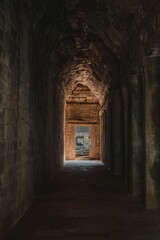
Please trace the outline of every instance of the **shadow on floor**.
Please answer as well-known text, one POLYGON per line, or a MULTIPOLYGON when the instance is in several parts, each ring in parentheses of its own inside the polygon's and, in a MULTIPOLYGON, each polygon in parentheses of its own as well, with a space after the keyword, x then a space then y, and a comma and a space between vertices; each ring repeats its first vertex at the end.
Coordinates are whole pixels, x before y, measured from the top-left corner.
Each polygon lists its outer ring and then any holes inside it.
POLYGON ((64 166, 64 170, 59 173, 55 178, 54 182, 49 185, 43 186, 32 207, 28 210, 23 218, 12 231, 8 240, 160 240, 160 213, 157 211, 145 211, 140 200, 128 194, 121 178, 117 176, 116 177, 106 171, 106 169, 102 163, 96 161, 94 162, 89 161, 84 164, 84 162, 73 163, 67 162, 64 166))

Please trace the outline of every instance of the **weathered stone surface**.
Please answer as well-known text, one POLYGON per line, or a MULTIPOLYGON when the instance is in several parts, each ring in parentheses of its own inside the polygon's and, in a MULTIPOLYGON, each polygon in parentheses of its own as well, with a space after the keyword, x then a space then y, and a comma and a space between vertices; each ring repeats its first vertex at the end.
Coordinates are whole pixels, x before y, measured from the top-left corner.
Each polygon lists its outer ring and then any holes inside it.
POLYGON ((150 209, 151 208, 155 208, 159 206, 160 200, 159 190, 160 174, 160 130, 159 125, 160 109, 159 105, 160 99, 159 91, 160 87, 159 81, 160 73, 159 67, 160 59, 159 53, 158 55, 152 55, 146 58, 146 73, 145 94, 145 98, 146 110, 145 114, 146 124, 145 128, 146 140, 146 166, 145 164, 146 170, 146 177, 145 181, 146 187, 145 192, 146 190, 146 207, 150 209))
POLYGON ((118 89, 117 89, 112 92, 112 100, 111 117, 112 135, 111 139, 112 143, 112 158, 113 170, 116 176, 117 175, 121 175, 123 170, 124 152, 124 119, 122 103, 122 95, 120 90, 118 89))
POLYGON ((33 200, 34 194, 36 190, 37 184, 41 182, 43 177, 44 145, 42 136, 43 132, 42 118, 39 118, 42 112, 37 103, 38 98, 43 97, 40 93, 41 88, 37 88, 37 94, 35 91, 34 86, 38 85, 38 82, 35 83, 35 79, 33 73, 33 65, 34 65, 31 45, 32 41, 29 21, 27 19, 27 15, 24 14, 24 8, 22 7, 19 13, 19 0, 16 5, 13 1, 1 1, 0 12, 1 17, 0 26, 1 32, 0 43, 1 47, 0 66, 0 144, 0 214, 0 239, 4 239, 5 235, 8 231, 8 229, 20 219, 33 200))
POLYGON ((144 151, 143 153, 144 145, 144 137, 143 132, 144 134, 144 128, 143 123, 144 117, 142 109, 143 109, 142 104, 143 104, 142 89, 142 80, 140 75, 132 75, 130 81, 130 93, 131 109, 132 109, 130 119, 131 126, 130 127, 131 144, 130 155, 131 159, 132 175, 132 194, 137 195, 143 195, 144 181, 144 151))
MULTIPOLYGON (((139 162, 135 124, 132 139, 130 133, 131 120, 129 116, 133 116, 133 120, 137 120, 135 113, 140 106, 135 94, 132 102, 128 93, 130 77, 136 73, 142 77, 141 91, 143 105, 142 110, 150 115, 144 118, 144 141, 146 142, 154 139, 154 143, 145 148, 141 145, 140 150, 146 156, 145 163, 146 184, 143 188, 143 198, 149 208, 159 207, 159 188, 153 172, 153 165, 156 166, 154 154, 159 152, 159 127, 158 123, 159 115, 158 94, 159 88, 158 81, 147 89, 148 98, 145 102, 145 84, 149 82, 144 73, 147 69, 143 59, 151 54, 158 55, 154 47, 160 44, 160 4, 158 0, 86 0, 38 0, 0 0, 0 7, 0 224, 1 238, 3 239, 10 226, 14 225, 23 214, 30 204, 40 182, 52 180, 56 172, 62 167, 65 155, 64 144, 65 117, 67 114, 67 121, 88 122, 90 121, 93 135, 93 158, 98 158, 100 142, 101 142, 101 155, 106 164, 106 157, 110 158, 110 166, 119 174, 124 174, 125 182, 130 190, 133 186, 132 177, 133 170, 131 163, 131 148, 136 151, 134 155, 135 163, 139 162), (100 127, 99 112, 106 111, 110 101, 111 110, 100 127), (71 113, 65 113, 65 104, 71 113), (107 155, 106 147, 110 148, 110 154, 107 155), (97 136, 101 126, 101 137, 97 136), (77 89, 81 84, 84 89, 77 89)), ((157 61, 153 61, 152 74, 154 79, 158 66, 157 61)), ((159 154, 156 160, 159 164, 159 154)), ((133 85, 131 91, 135 91, 133 85)))

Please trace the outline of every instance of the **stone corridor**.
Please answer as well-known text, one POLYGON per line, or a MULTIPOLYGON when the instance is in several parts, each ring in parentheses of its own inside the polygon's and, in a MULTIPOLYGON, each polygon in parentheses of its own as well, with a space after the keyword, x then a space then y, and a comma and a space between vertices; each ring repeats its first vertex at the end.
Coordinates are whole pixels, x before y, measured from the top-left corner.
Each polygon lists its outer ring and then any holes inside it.
POLYGON ((55 177, 54 181, 49 185, 44 185, 39 192, 33 205, 25 214, 23 218, 13 230, 8 240, 104 240, 122 240, 126 239, 133 240, 159 240, 160 234, 160 225, 159 210, 145 210, 140 199, 129 194, 124 186, 122 178, 118 176, 116 177, 107 170, 105 166, 96 162, 87 165, 83 162, 79 162, 77 163, 70 163, 59 173, 55 177))
POLYGON ((130 240, 160 240, 160 112, 160 0, 0 0, 0 240, 43 240, 60 239, 77 240, 81 239, 130 240), (75 167, 76 160, 88 160, 92 166, 82 166, 81 161, 75 167), (98 160, 102 163, 95 167, 93 160, 98 160), (90 129, 85 133, 84 128, 90 129))

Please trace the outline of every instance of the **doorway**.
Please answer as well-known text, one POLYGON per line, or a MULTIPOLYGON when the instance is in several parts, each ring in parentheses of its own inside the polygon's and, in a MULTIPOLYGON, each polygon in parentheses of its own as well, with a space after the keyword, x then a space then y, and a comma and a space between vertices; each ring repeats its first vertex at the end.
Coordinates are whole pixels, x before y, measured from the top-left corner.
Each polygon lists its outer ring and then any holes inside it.
POLYGON ((72 160, 100 160, 100 120, 99 116, 100 106, 99 101, 93 93, 87 86, 78 83, 72 91, 68 96, 66 100, 65 111, 65 161, 72 160))
POLYGON ((80 159, 78 158, 85 159, 89 159, 90 155, 90 126, 75 126, 75 151, 76 159, 80 159))

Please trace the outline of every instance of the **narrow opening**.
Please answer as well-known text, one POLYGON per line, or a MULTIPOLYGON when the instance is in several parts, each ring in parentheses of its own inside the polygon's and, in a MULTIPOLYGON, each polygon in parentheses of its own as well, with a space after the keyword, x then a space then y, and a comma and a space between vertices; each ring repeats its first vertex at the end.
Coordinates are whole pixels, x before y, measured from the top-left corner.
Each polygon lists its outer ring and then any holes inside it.
POLYGON ((93 93, 86 85, 78 84, 71 92, 66 99, 65 112, 65 161, 87 160, 91 161, 96 160, 100 160, 100 120, 99 116, 100 106, 99 101, 93 93))
POLYGON ((89 159, 90 155, 90 126, 75 126, 75 150, 76 160, 85 160, 89 159))

